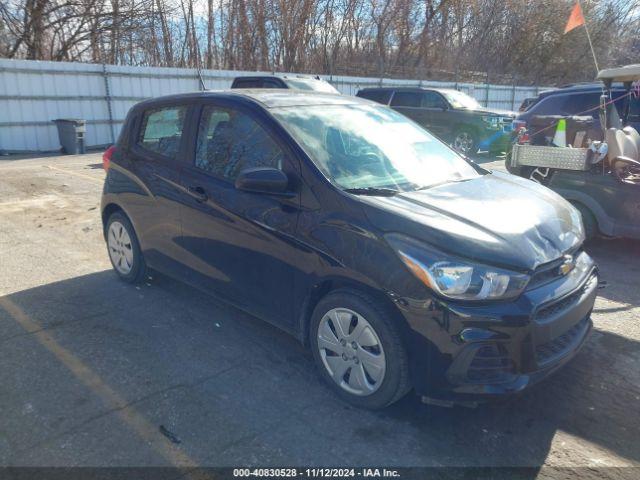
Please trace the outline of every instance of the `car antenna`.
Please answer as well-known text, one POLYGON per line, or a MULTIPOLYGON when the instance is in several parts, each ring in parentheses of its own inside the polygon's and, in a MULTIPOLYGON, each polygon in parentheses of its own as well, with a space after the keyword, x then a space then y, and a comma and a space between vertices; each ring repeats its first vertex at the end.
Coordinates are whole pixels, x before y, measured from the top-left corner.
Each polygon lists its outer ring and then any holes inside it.
POLYGON ((206 87, 203 78, 200 66, 200 62, 198 60, 197 65, 197 72, 201 89, 201 91, 205 91, 206 89, 206 87))
POLYGON ((191 32, 192 40, 195 50, 196 56, 196 69, 200 85, 200 90, 205 92, 206 88, 202 74, 201 67, 201 58, 200 51, 195 32, 195 28, 192 5, 190 3, 191 28, 191 32))

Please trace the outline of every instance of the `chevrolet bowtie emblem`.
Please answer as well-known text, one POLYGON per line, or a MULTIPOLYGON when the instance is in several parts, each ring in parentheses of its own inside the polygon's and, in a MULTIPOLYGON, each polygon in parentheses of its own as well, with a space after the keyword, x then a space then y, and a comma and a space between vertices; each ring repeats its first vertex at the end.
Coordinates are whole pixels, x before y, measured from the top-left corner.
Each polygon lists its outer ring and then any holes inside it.
POLYGON ((559 269, 559 273, 564 276, 571 272, 574 269, 575 265, 575 261, 572 255, 565 255, 563 258, 563 262, 560 266, 559 269))

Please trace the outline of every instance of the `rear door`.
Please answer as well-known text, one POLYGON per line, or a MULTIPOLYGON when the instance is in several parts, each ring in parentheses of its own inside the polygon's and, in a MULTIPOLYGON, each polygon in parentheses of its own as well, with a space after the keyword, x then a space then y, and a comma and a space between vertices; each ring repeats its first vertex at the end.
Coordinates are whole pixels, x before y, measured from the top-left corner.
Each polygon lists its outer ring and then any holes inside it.
POLYGON ((180 236, 180 211, 181 193, 179 185, 180 170, 187 151, 183 133, 191 107, 186 103, 168 103, 145 109, 137 120, 135 137, 128 155, 129 164, 127 173, 131 177, 122 185, 127 185, 126 191, 119 192, 139 238, 146 261, 150 266, 165 270, 171 270, 176 252, 175 240, 180 236))
POLYGON ((448 138, 451 136, 455 113, 450 110, 448 104, 442 95, 435 91, 425 91, 422 93, 421 106, 423 110, 422 114, 430 131, 439 137, 444 138, 448 138))
POLYGON ((259 118, 251 109, 240 108, 232 101, 219 100, 205 102, 198 111, 199 125, 195 136, 191 163, 185 167, 181 181, 187 196, 181 212, 182 234, 179 243, 184 252, 184 262, 187 266, 190 283, 209 290, 249 312, 287 328, 292 326, 292 299, 294 267, 291 244, 295 232, 299 209, 298 194, 276 195, 244 192, 236 189, 234 183, 240 171, 246 168, 263 166, 279 168, 289 176, 292 192, 299 177, 299 166, 267 120, 266 114, 259 118))

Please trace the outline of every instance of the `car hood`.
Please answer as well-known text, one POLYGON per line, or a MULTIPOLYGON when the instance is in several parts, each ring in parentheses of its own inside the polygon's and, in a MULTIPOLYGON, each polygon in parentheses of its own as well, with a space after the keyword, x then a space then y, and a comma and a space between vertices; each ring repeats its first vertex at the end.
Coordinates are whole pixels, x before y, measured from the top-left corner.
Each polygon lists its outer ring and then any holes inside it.
POLYGON ((519 270, 533 270, 540 265, 554 260, 581 244, 584 238, 579 212, 564 199, 550 190, 534 182, 497 171, 469 180, 449 183, 418 191, 402 193, 391 197, 359 197, 365 205, 365 213, 374 226, 386 233, 397 232, 429 244, 442 251, 491 265, 509 267, 519 270))

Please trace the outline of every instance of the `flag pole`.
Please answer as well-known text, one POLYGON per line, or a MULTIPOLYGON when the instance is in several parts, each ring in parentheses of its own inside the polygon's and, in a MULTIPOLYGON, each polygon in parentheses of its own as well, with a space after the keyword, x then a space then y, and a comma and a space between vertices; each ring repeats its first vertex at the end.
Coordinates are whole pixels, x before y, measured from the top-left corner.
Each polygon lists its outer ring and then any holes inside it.
MULTIPOLYGON (((586 16, 585 16, 583 12, 584 26, 588 41, 594 61, 595 66, 597 71, 597 75, 599 72, 599 68, 596 56, 592 42, 587 24, 586 16)), ((580 6, 580 7, 582 11, 582 5, 580 4, 580 0, 577 0, 577 2, 580 6)))

